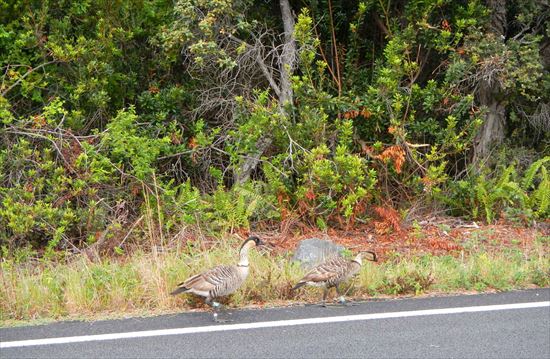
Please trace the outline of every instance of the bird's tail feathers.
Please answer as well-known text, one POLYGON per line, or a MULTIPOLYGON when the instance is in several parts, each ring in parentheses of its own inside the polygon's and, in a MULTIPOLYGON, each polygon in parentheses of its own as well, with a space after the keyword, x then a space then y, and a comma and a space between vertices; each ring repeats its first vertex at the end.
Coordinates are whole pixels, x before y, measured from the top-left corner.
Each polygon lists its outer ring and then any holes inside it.
POLYGON ((293 291, 300 288, 301 287, 307 284, 306 282, 298 282, 291 290, 293 291))
POLYGON ((183 286, 179 286, 179 287, 175 289, 175 290, 170 293, 170 295, 177 295, 177 294, 185 292, 189 290, 189 288, 183 286))

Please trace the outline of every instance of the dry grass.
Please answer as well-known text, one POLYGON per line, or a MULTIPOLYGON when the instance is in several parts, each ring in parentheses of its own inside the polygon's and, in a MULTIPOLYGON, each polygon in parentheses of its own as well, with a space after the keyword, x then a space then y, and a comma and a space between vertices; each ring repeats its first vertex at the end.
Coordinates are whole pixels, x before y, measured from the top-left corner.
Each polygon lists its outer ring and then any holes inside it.
MULTIPOLYGON (((0 307, 0 319, 4 325, 23 320, 98 317, 106 317, 114 313, 166 312, 190 309, 203 306, 200 299, 191 295, 173 297, 168 294, 180 281, 195 273, 217 264, 235 262, 237 243, 233 241, 222 241, 207 251, 195 251, 182 248, 163 253, 149 252, 138 252, 122 259, 105 259, 95 263, 82 256, 68 264, 44 263, 38 265, 20 264, 5 259, 1 264, 0 307)), ((446 292, 495 289, 499 290, 550 285, 550 256, 548 252, 548 237, 542 237, 528 250, 508 248, 498 252, 489 252, 478 249, 455 256, 435 256, 431 254, 405 255, 400 254, 388 255, 383 263, 366 263, 348 291, 349 296, 359 298, 386 295, 419 294, 431 291, 446 292)), ((225 302, 230 306, 261 305, 293 301, 318 301, 322 292, 315 288, 305 288, 294 293, 289 289, 304 273, 298 264, 290 262, 290 254, 274 254, 253 252, 251 274, 244 287, 225 302)))

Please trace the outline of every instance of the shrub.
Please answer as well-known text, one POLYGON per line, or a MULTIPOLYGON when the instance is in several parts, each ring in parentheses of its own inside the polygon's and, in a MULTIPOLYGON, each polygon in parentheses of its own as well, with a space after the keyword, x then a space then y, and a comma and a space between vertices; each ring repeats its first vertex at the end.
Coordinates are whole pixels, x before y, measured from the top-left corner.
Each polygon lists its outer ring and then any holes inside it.
POLYGON ((516 165, 502 166, 490 175, 487 170, 479 174, 471 174, 468 179, 450 183, 448 192, 439 198, 450 206, 455 214, 464 214, 474 219, 482 219, 489 223, 501 217, 508 217, 512 219, 521 219, 528 224, 532 219, 543 218, 548 218, 549 213, 549 203, 550 185, 549 178, 545 163, 549 161, 550 157, 544 157, 532 163, 522 175, 518 174, 516 170, 516 165))

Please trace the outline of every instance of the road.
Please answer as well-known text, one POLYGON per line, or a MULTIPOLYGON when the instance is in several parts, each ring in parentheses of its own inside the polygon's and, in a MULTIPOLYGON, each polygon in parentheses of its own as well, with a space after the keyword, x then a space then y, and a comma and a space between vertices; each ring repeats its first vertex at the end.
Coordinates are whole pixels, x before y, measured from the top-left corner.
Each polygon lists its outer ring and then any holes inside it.
POLYGON ((95 322, 64 322, 39 326, 8 328, 0 328, 0 358, 68 358, 81 357, 105 358, 196 357, 209 358, 260 357, 287 358, 292 357, 309 358, 348 357, 399 358, 550 358, 550 288, 496 294, 371 301, 348 307, 333 306, 326 308, 300 306, 259 310, 232 310, 233 322, 226 324, 212 323, 209 313, 191 313, 95 322))

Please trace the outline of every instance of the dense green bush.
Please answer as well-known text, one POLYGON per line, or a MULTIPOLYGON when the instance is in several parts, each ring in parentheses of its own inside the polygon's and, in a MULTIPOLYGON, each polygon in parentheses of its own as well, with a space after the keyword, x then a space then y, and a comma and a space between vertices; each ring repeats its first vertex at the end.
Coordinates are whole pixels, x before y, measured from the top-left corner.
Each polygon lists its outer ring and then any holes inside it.
POLYGON ((536 161, 529 166, 521 176, 516 170, 516 164, 512 164, 506 167, 502 166, 491 174, 484 172, 480 174, 472 174, 466 179, 455 182, 449 185, 449 192, 439 198, 448 204, 455 214, 466 215, 475 219, 481 219, 491 223, 497 218, 502 217, 514 220, 519 220, 527 224, 534 219, 545 219, 550 217, 550 179, 546 165, 550 158, 547 156, 536 161))
POLYGON ((323 0, 290 4, 296 14, 294 29, 296 51, 293 66, 281 67, 283 48, 282 24, 278 2, 195 0, 163 1, 0 1, 0 242, 10 250, 20 247, 81 249, 112 236, 111 247, 124 242, 132 229, 136 240, 161 238, 191 224, 215 232, 232 231, 265 220, 281 220, 291 213, 322 228, 368 219, 373 204, 405 209, 413 205, 442 207, 451 213, 491 221, 501 218, 543 219, 548 217, 548 172, 544 149, 548 142, 549 61, 544 50, 550 35, 544 4, 536 1, 506 1, 507 33, 502 39, 492 31, 492 9, 482 1, 416 0, 397 2, 323 0), (508 153, 532 153, 528 159, 513 156, 472 163, 472 142, 493 109, 482 102, 481 83, 499 86, 490 95, 505 111, 508 153), (291 85, 288 103, 281 102, 283 72, 288 71, 291 85))

